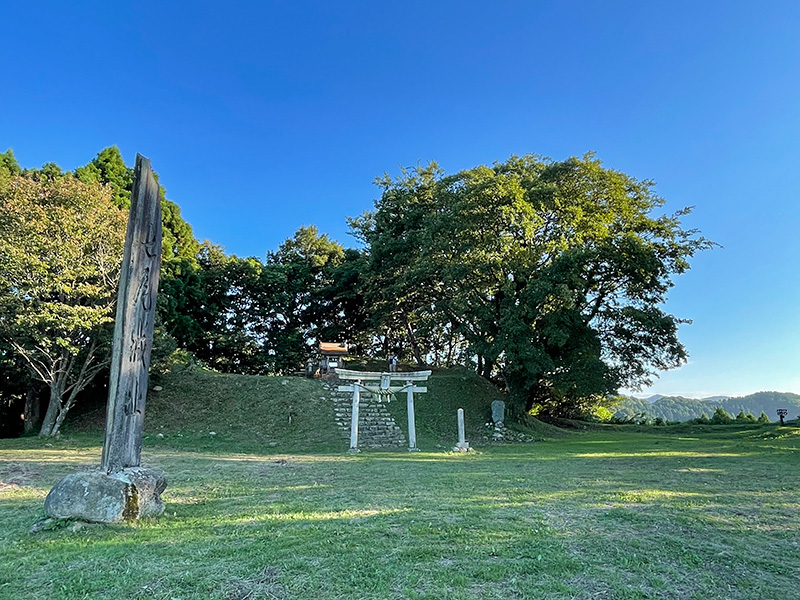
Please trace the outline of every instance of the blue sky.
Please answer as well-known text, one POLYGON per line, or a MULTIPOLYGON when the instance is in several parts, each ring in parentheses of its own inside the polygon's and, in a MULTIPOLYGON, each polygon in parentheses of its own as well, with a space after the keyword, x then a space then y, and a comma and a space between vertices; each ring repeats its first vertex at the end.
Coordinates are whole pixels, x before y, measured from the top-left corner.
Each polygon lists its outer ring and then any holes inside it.
POLYGON ((347 235, 346 218, 370 208, 378 193, 371 181, 382 173, 434 159, 450 172, 530 152, 561 159, 593 150, 608 166, 656 183, 668 212, 691 204, 697 208, 684 222, 723 246, 695 258, 692 271, 676 280, 667 309, 694 322, 680 330, 691 357, 686 367, 664 374, 646 393, 697 395, 744 394, 760 390, 800 391, 799 255, 800 191, 800 2, 792 1, 594 2, 461 2, 69 2, 3 3, 0 22, 0 49, 4 57, 0 93, 0 152, 11 146, 23 167, 54 161, 67 170, 86 163, 105 146, 117 144, 131 165, 137 151, 148 156, 199 239, 207 238, 238 255, 262 257, 303 224, 312 224, 348 246, 357 243, 347 235))

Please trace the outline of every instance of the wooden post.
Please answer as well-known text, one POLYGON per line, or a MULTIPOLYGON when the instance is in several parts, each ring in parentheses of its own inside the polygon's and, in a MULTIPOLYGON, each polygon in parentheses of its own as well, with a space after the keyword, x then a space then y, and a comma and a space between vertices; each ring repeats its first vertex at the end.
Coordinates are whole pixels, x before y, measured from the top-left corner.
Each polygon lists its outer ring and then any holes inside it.
POLYGON ((137 155, 123 261, 119 287, 114 333, 105 436, 102 454, 102 469, 107 473, 140 466, 142 436, 148 381, 148 372, 152 345, 157 292, 160 269, 162 235, 159 187, 147 158, 137 155))

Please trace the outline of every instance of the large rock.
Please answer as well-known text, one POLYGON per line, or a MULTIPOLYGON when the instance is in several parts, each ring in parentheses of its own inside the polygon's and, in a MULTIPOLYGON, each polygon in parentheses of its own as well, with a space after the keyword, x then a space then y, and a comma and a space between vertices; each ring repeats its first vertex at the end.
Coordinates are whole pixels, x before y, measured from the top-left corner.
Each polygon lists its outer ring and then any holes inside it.
POLYGON ((135 520, 142 517, 157 516, 163 513, 164 505, 160 497, 167 484, 165 477, 160 472, 143 468, 128 468, 110 475, 100 471, 74 473, 65 477, 55 485, 45 500, 45 512, 51 518, 73 518, 91 522, 112 523, 135 520))

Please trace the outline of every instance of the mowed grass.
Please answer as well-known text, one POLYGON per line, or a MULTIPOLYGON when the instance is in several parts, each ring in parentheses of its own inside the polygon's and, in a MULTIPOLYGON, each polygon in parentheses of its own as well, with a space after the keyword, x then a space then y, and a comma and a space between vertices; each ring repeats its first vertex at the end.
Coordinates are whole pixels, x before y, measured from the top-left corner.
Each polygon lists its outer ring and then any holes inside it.
POLYGON ((576 599, 792 599, 800 595, 800 434, 798 428, 768 428, 701 435, 597 431, 552 441, 487 447, 470 454, 386 452, 299 454, 229 452, 229 444, 196 450, 178 440, 145 448, 144 462, 164 470, 170 482, 164 497, 168 508, 162 517, 129 525, 76 527, 66 522, 32 535, 28 529, 43 517, 43 500, 50 487, 64 474, 99 463, 99 437, 67 437, 50 445, 35 438, 0 441, 0 598, 29 599, 400 599, 551 598, 576 599))

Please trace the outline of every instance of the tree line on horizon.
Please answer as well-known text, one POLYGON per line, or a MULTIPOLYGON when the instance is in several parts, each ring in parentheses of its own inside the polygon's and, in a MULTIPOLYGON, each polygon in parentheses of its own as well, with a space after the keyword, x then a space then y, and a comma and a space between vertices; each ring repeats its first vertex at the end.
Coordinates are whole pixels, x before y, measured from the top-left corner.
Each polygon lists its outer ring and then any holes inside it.
MULTIPOLYGON (((301 371, 319 340, 347 342, 360 356, 385 357, 391 353, 419 366, 468 366, 506 391, 511 414, 577 417, 593 410, 621 387, 647 385, 656 371, 676 367, 687 358, 676 332, 682 319, 661 310, 674 276, 688 270, 691 256, 714 244, 680 224, 688 209, 669 215, 653 215, 663 204, 650 183, 604 167, 592 154, 559 161, 528 155, 447 175, 434 162, 375 180, 381 191, 373 209, 348 221, 362 248, 346 248, 312 226, 303 226, 263 259, 235 256, 209 241, 200 243, 161 187, 164 242, 154 361, 180 347, 210 368, 223 372, 269 375, 301 371)), ((122 244, 134 172, 112 146, 70 173, 49 162, 38 169, 22 169, 10 150, 0 155, 0 392, 1 403, 24 406, 26 427, 40 420, 42 435, 55 435, 81 392, 105 378, 122 244), (37 398, 48 396, 41 420, 35 415, 37 398)))
POLYGON ((682 422, 698 419, 705 415, 709 418, 719 408, 731 415, 765 415, 769 421, 776 421, 777 409, 784 408, 800 417, 800 395, 792 393, 763 391, 740 397, 734 397, 723 399, 697 399, 678 396, 663 396, 652 402, 646 399, 623 397, 614 407, 615 417, 622 420, 634 420, 643 418, 647 420, 661 419, 667 422, 682 422))

